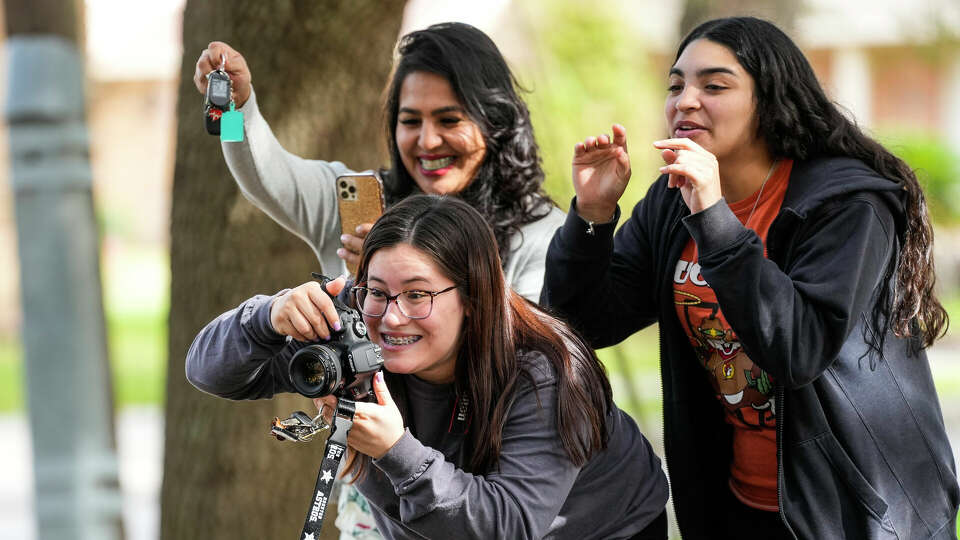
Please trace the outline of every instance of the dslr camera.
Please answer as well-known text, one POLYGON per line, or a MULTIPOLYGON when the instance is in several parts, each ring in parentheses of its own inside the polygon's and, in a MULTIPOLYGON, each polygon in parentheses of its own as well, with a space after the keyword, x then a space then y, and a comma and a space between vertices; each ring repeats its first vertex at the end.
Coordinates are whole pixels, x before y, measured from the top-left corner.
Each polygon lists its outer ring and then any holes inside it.
POLYGON ((354 401, 361 401, 371 395, 373 375, 384 365, 380 347, 369 340, 366 327, 360 314, 334 298, 334 303, 340 319, 342 330, 332 333, 328 343, 308 345, 296 352, 289 363, 289 376, 296 391, 302 395, 310 398, 323 397, 331 394, 354 401))

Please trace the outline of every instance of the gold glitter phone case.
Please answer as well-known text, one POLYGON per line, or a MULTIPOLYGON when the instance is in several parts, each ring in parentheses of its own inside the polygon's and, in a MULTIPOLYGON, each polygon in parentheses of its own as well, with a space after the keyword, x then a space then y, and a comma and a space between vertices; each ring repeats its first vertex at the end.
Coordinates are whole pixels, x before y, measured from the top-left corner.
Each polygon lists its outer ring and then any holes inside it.
MULTIPOLYGON (((344 175, 337 178, 338 207, 340 216, 341 232, 345 234, 356 235, 356 227, 362 224, 375 222, 384 211, 384 200, 382 182, 376 174, 365 173, 344 175)), ((346 263, 351 275, 355 274, 357 269, 354 264, 346 263)))

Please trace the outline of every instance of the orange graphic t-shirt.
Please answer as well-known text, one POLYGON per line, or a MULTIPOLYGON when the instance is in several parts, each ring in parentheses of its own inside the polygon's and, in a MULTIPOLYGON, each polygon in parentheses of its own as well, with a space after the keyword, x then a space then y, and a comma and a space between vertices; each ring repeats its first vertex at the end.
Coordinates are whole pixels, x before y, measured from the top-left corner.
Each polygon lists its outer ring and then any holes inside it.
MULTIPOLYGON (((674 296, 678 317, 726 413, 724 418, 734 427, 732 460, 729 485, 734 494, 746 505, 763 510, 774 511, 778 510, 776 447, 776 415, 772 378, 751 360, 742 349, 735 330, 726 321, 714 292, 701 275, 696 243, 691 238, 676 265, 674 276, 674 296)), ((750 197, 729 205, 732 211, 745 226, 755 231, 766 247, 767 231, 780 209, 786 190, 792 165, 792 160, 782 160, 763 187, 750 197)))

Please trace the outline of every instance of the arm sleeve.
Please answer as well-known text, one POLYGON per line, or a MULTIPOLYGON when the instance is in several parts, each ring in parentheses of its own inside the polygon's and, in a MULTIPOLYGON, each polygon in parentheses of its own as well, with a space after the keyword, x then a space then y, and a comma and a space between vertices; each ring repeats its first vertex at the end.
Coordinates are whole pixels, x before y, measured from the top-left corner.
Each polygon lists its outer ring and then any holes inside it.
POLYGON ((541 302, 563 316, 597 349, 618 343, 636 331, 656 321, 656 293, 653 260, 644 221, 645 207, 650 199, 649 195, 637 204, 631 218, 613 235, 620 213, 619 206, 611 223, 594 225, 592 233, 588 231, 588 224, 577 214, 575 198, 564 224, 554 235, 547 254, 544 288, 541 294, 541 302))
POLYGON ((520 234, 512 240, 520 245, 513 248, 504 266, 505 275, 508 285, 516 292, 532 302, 538 301, 543 285, 547 253, 553 234, 564 223, 564 214, 560 209, 552 207, 550 212, 538 220, 523 227, 520 234))
POLYGON ((289 361, 297 347, 297 343, 274 331, 268 318, 273 297, 255 296, 213 320, 197 335, 188 351, 185 367, 187 380, 202 391, 229 399, 255 399, 272 397, 275 393, 292 391, 287 368, 289 361))
POLYGON ((521 539, 542 537, 560 511, 580 470, 567 457, 560 442, 556 426, 556 383, 552 378, 536 382, 542 408, 530 384, 522 384, 503 429, 503 441, 498 470, 482 475, 470 474, 454 466, 438 451, 423 445, 407 431, 395 445, 374 464, 387 475, 399 499, 399 519, 408 527, 428 538, 451 537, 477 539, 502 538, 521 539))
POLYGON ((886 205, 859 196, 827 206, 809 217, 792 246, 789 266, 783 269, 764 256, 764 246, 754 232, 743 227, 724 201, 684 219, 684 223, 697 243, 702 274, 714 290, 726 318, 736 332, 745 350, 756 363, 788 387, 798 387, 813 381, 833 362, 862 313, 872 305, 872 298, 883 277, 896 243, 893 217, 886 205))
POLYGON ((306 159, 293 155, 282 147, 259 110, 255 93, 251 90, 250 97, 239 110, 244 113, 245 141, 221 143, 226 162, 244 197, 281 225, 305 241, 315 252, 325 272, 330 276, 345 273, 345 265, 336 255, 336 250, 340 245, 339 213, 337 204, 336 177, 353 172, 342 163, 306 159))

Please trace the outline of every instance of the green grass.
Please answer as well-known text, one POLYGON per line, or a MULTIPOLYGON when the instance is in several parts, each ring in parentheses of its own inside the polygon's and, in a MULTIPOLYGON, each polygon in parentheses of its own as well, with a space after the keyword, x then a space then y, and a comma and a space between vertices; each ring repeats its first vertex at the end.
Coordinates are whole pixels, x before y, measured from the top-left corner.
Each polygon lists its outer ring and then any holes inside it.
POLYGON ((635 334, 617 346, 598 350, 598 356, 606 367, 614 392, 614 399, 618 406, 632 416, 645 431, 662 424, 662 387, 660 383, 659 362, 659 345, 657 327, 653 326, 635 334))
POLYGON ((110 349, 115 401, 118 407, 130 405, 158 405, 163 402, 166 372, 166 314, 147 313, 139 315, 108 316, 108 329, 110 337, 110 349))
MULTIPOLYGON (((160 247, 119 250, 115 257, 104 257, 104 301, 115 404, 117 408, 133 405, 157 405, 162 404, 166 373, 167 321, 169 283, 167 256, 160 247)), ((25 407, 23 360, 23 352, 18 335, 0 335, 0 412, 22 411, 25 407)))
POLYGON ((113 378, 115 402, 118 408, 130 405, 160 405, 163 401, 165 384, 167 349, 167 318, 169 297, 169 266, 167 253, 158 246, 153 248, 127 249, 108 259, 104 266, 105 304, 113 378))
MULTIPOLYGON (((166 342, 166 314, 145 313, 138 315, 108 315, 109 345, 115 401, 117 408, 131 405, 157 405, 162 403, 165 380, 166 342)), ((17 336, 5 336, 0 339, 0 412, 22 411, 25 407, 23 359, 22 347, 17 336)))
POLYGON ((19 341, 12 336, 0 336, 0 412, 23 409, 24 405, 23 384, 23 373, 21 359, 21 349, 19 341))

